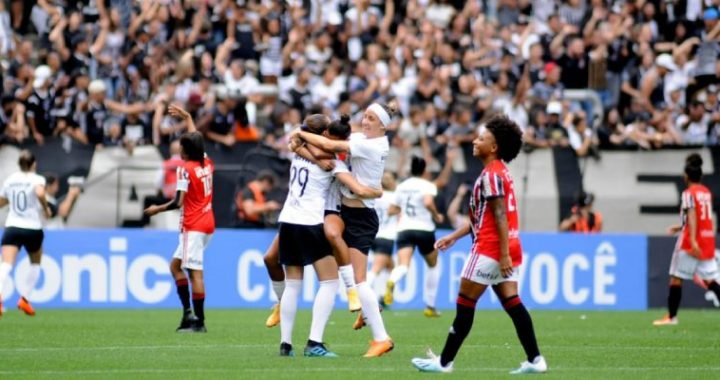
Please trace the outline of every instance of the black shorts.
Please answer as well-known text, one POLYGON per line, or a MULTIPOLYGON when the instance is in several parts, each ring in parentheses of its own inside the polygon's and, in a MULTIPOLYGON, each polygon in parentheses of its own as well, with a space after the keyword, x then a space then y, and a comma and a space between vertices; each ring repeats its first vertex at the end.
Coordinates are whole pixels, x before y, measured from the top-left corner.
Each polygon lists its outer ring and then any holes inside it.
POLYGON ((332 255, 332 250, 324 234, 323 224, 309 226, 284 223, 280 223, 279 230, 279 257, 280 263, 286 266, 303 266, 311 264, 327 256, 332 255))
POLYGON ((435 250, 434 246, 435 242, 435 231, 408 230, 398 232, 397 243, 397 249, 399 250, 403 248, 412 247, 412 248, 417 247, 419 251, 422 255, 427 255, 431 253, 435 250))
POLYGON ((331 210, 327 210, 327 208, 324 212, 324 216, 327 217, 329 215, 336 215, 340 216, 340 212, 339 211, 331 210))
POLYGON ((349 248, 355 248, 367 256, 373 244, 379 228, 379 222, 377 214, 373 208, 355 208, 344 206, 341 207, 341 216, 345 224, 345 229, 343 234, 343 238, 349 248))
POLYGON ((20 228, 16 227, 7 227, 4 231, 1 242, 2 246, 15 246, 19 249, 25 248, 28 253, 33 253, 38 251, 42 248, 42 244, 44 239, 44 234, 42 230, 20 228))
POLYGON ((392 240, 381 238, 375 238, 372 248, 374 254, 380 254, 390 256, 392 255, 394 248, 395 242, 392 240))

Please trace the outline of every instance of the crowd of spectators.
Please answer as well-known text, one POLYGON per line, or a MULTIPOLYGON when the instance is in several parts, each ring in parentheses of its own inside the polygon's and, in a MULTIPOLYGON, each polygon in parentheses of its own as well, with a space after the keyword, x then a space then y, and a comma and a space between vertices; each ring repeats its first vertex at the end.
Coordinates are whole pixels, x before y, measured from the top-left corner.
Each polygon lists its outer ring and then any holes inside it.
MULTIPOLYGON (((467 0, 287 0, 0 0, 0 44, 2 99, 0 130, 3 143, 42 143, 53 135, 68 143, 126 147, 130 153, 135 145, 168 144, 181 134, 185 126, 164 114, 168 103, 182 103, 192 114, 209 142, 229 148, 239 141, 261 141, 281 151, 285 148, 283 136, 309 113, 351 114, 358 123, 363 109, 372 101, 396 102, 400 111, 392 128, 393 158, 389 168, 404 176, 411 155, 420 155, 438 170, 446 150, 470 141, 493 113, 505 112, 525 130, 528 147, 570 146, 581 156, 592 154, 599 147, 655 149, 670 145, 718 145, 720 106, 718 99, 719 0, 467 0), (601 115, 587 99, 568 98, 566 90, 584 90, 597 96, 603 105, 601 115)), ((460 155, 452 167, 462 171, 465 158, 460 155)))

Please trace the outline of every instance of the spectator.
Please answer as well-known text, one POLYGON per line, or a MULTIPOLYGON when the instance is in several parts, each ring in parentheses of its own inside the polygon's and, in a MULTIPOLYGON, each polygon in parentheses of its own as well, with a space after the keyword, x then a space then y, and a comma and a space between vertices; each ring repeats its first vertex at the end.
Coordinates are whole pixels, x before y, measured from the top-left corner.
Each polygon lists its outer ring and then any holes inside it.
POLYGON ((44 144, 45 137, 50 136, 54 133, 54 121, 49 111, 54 103, 55 92, 50 81, 51 71, 48 66, 42 65, 35 69, 33 84, 33 91, 27 101, 26 112, 27 122, 35 142, 39 145, 44 144))
POLYGON ((399 155, 397 172, 402 179, 407 175, 409 168, 409 158, 413 156, 422 156, 428 164, 433 162, 432 154, 429 143, 427 139, 427 126, 425 122, 423 112, 420 107, 415 106, 410 109, 410 118, 404 118, 400 124, 396 135, 393 141, 394 148, 398 151, 399 155))
POLYGON ((262 228, 268 226, 271 214, 278 211, 281 207, 279 203, 273 200, 267 200, 267 196, 274 187, 276 180, 275 176, 272 172, 266 171, 261 171, 254 180, 250 182, 240 191, 236 195, 235 200, 235 204, 237 211, 238 223, 237 227, 250 228, 262 228))
POLYGON ((56 174, 49 173, 45 174, 46 182, 46 193, 47 201, 50 207, 51 213, 51 217, 47 221, 46 227, 53 229, 63 228, 66 224, 69 217, 74 207, 76 202, 83 190, 84 179, 81 177, 68 177, 68 191, 62 198, 57 198, 60 191, 60 181, 56 174))
POLYGON ((585 234, 602 232, 602 227, 603 219, 601 213, 593 209, 594 197, 592 193, 582 191, 578 197, 576 204, 572 207, 570 215, 561 222, 559 227, 560 231, 568 232, 585 233, 585 234))
POLYGON ((599 143, 597 138, 588 126, 586 118, 583 112, 578 112, 574 114, 568 112, 565 124, 566 124, 568 132, 568 141, 578 157, 596 156, 599 143))
POLYGON ((545 128, 545 136, 549 146, 553 147, 557 146, 561 147, 565 147, 569 146, 569 137, 568 130, 563 125, 561 119, 563 111, 562 103, 556 102, 550 102, 546 108, 546 112, 548 116, 547 124, 545 128))
POLYGON ((709 135, 716 135, 711 129, 712 115, 706 111, 703 101, 696 99, 689 104, 688 109, 688 113, 679 117, 676 122, 677 129, 681 136, 681 140, 684 145, 707 145, 709 135))
POLYGON ((548 101, 562 101, 563 97, 562 95, 563 85, 560 81, 563 69, 554 62, 549 62, 544 66, 543 73, 543 80, 536 82, 531 89, 531 95, 534 103, 542 107, 546 106, 548 101))
POLYGON ((199 124, 199 128, 204 131, 205 136, 208 140, 222 145, 226 147, 232 147, 236 142, 233 130, 235 123, 235 116, 234 111, 236 104, 236 100, 230 97, 226 86, 220 86, 216 88, 216 102, 210 113, 203 118, 199 124))

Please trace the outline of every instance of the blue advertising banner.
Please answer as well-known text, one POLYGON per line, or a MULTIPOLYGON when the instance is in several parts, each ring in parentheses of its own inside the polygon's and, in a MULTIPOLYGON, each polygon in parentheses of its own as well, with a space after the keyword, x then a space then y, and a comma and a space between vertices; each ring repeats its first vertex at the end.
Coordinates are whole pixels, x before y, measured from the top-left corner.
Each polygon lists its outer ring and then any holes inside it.
MULTIPOLYGON (((178 307, 178 302, 168 264, 178 242, 178 233, 164 231, 119 229, 115 230, 65 230, 47 231, 41 278, 30 299, 39 306, 57 308, 111 308, 178 307)), ((525 254, 520 273, 520 293, 526 306, 537 309, 642 310, 647 308, 647 237, 639 235, 590 235, 525 233, 521 236, 525 254)), ((276 301, 263 263, 263 253, 274 237, 275 231, 217 230, 205 254, 205 276, 208 307, 231 308, 267 308, 276 301)), ((470 239, 462 239, 451 249, 440 254, 441 277, 436 306, 442 309, 454 308, 462 268, 470 246, 470 239)), ((407 276, 396 287, 394 308, 422 308, 424 262, 418 254, 414 259, 407 276)), ((17 297, 19 287, 22 292, 29 265, 27 255, 21 255, 9 281, 4 285, 3 298, 12 303, 17 297)), ((309 307, 317 288, 316 281, 305 281, 301 302, 302 307, 309 307)), ((485 294, 478 308, 496 308, 498 303, 494 294, 485 294)), ((314 279, 312 270, 307 268, 305 278, 314 279)), ((341 289, 339 306, 345 300, 345 292, 341 289)), ((447 232, 439 230, 438 237, 447 232)))

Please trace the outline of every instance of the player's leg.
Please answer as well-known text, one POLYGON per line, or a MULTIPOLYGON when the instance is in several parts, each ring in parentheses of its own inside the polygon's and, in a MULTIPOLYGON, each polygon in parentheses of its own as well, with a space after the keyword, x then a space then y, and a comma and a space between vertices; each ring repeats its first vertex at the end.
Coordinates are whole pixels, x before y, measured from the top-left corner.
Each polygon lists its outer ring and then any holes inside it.
POLYGON ((391 255, 386 247, 383 247, 377 243, 379 239, 376 239, 376 242, 373 248, 373 260, 372 265, 370 270, 367 274, 366 280, 375 291, 376 287, 376 283, 382 271, 384 271, 391 264, 392 260, 391 255))
POLYGON ((413 243, 407 239, 401 238, 406 233, 401 231, 398 241, 398 249, 397 253, 398 261, 398 265, 393 269, 387 282, 384 298, 384 303, 390 306, 393 302, 393 294, 395 285, 407 274, 415 247, 413 243))
POLYGON ((264 260, 265 265, 272 283, 273 290, 279 302, 273 306, 270 316, 266 320, 266 327, 273 327, 279 324, 280 320, 280 303, 285 287, 285 274, 279 259, 279 235, 276 234, 271 244, 265 253, 264 260))
MULTIPOLYGON (((459 292, 456 304, 456 314, 447 337, 447 338, 440 357, 428 350, 428 358, 416 358, 412 359, 413 365, 421 371, 428 372, 451 372, 454 360, 459 350, 470 331, 474 321, 475 307, 478 300, 486 290, 488 285, 475 282, 463 277, 461 280, 459 292)), ((471 255, 466 262, 466 267, 471 264, 475 255, 471 255)))
POLYGON ((3 300, 2 295, 2 291, 16 261, 17 256, 22 246, 22 242, 17 228, 9 227, 4 230, 1 243, 2 259, 0 263, 0 317, 2 314, 3 309, 2 302, 3 300))
POLYGON ((39 244, 36 246, 27 245, 26 247, 29 251, 30 267, 28 274, 26 278, 25 288, 21 295, 17 305, 18 309, 22 310, 26 315, 33 316, 35 315, 35 311, 30 302, 29 303, 29 298, 36 286, 40 276, 42 252, 42 231, 40 231, 39 244))
POLYGON ((280 303, 281 316, 280 323, 281 337, 280 356, 294 356, 292 348, 292 336, 297 308, 298 299, 302 290, 303 270, 303 266, 289 265, 285 265, 286 283, 286 288, 280 303))
POLYGON ((526 354, 527 361, 522 363, 520 368, 512 372, 513 374, 532 373, 543 373, 547 371, 547 365, 544 358, 540 354, 531 317, 518 295, 517 282, 513 279, 509 281, 504 281, 492 287, 501 302, 503 307, 512 320, 516 330, 516 332, 526 354))
POLYGON ((332 248, 334 256, 337 262, 339 272, 343 282, 347 290, 348 302, 348 307, 351 312, 359 311, 361 307, 357 292, 353 267, 350 261, 350 255, 348 246, 343 238, 343 234, 345 229, 345 224, 340 216, 334 213, 330 213, 325 216, 323 229, 326 237, 332 248))
POLYGON ((703 281, 706 286, 711 297, 706 296, 706 299, 712 300, 715 307, 720 307, 720 285, 717 281, 718 275, 718 266, 715 259, 708 260, 702 260, 699 265, 697 270, 697 274, 703 281))
POLYGON ((670 277, 668 297, 668 314, 662 318, 653 322, 654 326, 675 325, 678 323, 677 315, 682 296, 682 284, 683 280, 692 280, 698 268, 699 260, 692 256, 681 250, 676 250, 672 257, 669 273, 670 277))
POLYGON ((192 327, 193 332, 206 332, 204 308, 205 297, 204 276, 204 271, 201 269, 188 269, 188 271, 192 288, 192 301, 193 309, 196 319, 192 327))
POLYGON ((424 281, 424 289, 423 296, 426 307, 423 314, 427 317, 439 317, 440 313, 435 309, 440 275, 438 264, 438 251, 433 248, 429 253, 423 255, 426 265, 424 281))
POLYGON ((183 330, 186 332, 198 332, 202 333, 206 332, 204 308, 205 297, 204 274, 204 251, 210 241, 211 235, 200 232, 192 231, 187 233, 187 238, 185 244, 185 257, 182 263, 182 269, 186 270, 189 276, 192 294, 192 302, 195 319, 189 330, 183 330))
POLYGON ((309 338, 304 351, 304 356, 317 357, 336 357, 337 355, 327 350, 323 342, 324 331, 330 316, 334 307, 336 295, 339 287, 338 270, 336 259, 332 256, 326 256, 312 263, 317 274, 319 282, 319 289, 317 293, 313 304, 311 328, 309 338))
POLYGON ((183 261, 186 256, 187 242, 188 239, 187 232, 184 232, 179 235, 179 242, 177 247, 170 262, 170 271, 175 281, 176 289, 179 299, 181 302, 183 312, 180 324, 176 331, 180 331, 186 329, 191 328, 196 318, 192 315, 192 308, 191 304, 189 280, 187 275, 183 268, 183 261))

